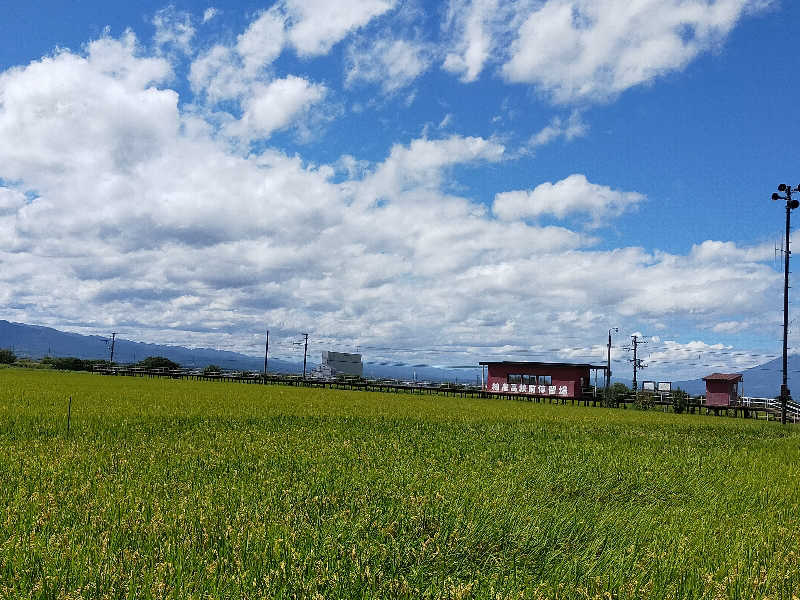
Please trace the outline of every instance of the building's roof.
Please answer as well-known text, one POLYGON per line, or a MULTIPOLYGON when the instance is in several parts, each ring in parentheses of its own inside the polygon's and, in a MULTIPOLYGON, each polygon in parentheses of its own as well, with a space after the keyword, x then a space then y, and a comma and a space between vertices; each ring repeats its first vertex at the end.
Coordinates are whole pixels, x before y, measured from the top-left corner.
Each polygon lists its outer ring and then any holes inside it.
POLYGON ((487 361, 485 362, 479 362, 479 365, 506 365, 510 366, 543 367, 581 367, 586 368, 607 370, 607 365, 595 365, 584 363, 543 362, 521 361, 487 361))
POLYGON ((714 381, 729 381, 733 382, 742 380, 743 375, 738 373, 731 374, 719 373, 714 373, 710 375, 702 378, 705 381, 713 380, 714 381))
POLYGON ((332 360, 343 362, 360 362, 362 359, 362 355, 359 353, 349 353, 330 351, 322 351, 322 356, 323 360, 327 359, 332 360))

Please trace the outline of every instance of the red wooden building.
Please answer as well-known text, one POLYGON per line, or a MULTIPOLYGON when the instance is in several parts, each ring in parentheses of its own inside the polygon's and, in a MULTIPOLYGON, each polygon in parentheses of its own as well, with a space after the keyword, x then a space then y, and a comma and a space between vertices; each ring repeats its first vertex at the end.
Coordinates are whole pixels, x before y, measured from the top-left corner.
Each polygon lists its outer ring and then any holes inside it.
POLYGON ((724 408, 737 405, 740 396, 739 386, 743 378, 742 374, 731 374, 715 373, 703 378, 706 383, 706 398, 705 405, 709 407, 720 407, 724 408))
POLYGON ((487 376, 484 387, 488 392, 518 394, 527 394, 546 397, 574 399, 582 397, 583 389, 591 385, 591 372, 599 370, 605 372, 606 366, 586 364, 502 361, 504 362, 480 362, 479 364, 487 367, 487 376))

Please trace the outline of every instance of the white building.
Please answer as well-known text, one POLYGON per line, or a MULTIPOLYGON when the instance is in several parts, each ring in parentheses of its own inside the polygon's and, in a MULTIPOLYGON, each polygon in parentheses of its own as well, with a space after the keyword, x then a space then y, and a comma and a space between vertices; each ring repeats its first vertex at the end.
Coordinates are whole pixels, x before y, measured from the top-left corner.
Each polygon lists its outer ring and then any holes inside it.
POLYGON ((322 363, 320 367, 321 372, 326 376, 347 375, 361 377, 363 376, 363 366, 361 354, 356 354, 326 351, 322 351, 322 363))

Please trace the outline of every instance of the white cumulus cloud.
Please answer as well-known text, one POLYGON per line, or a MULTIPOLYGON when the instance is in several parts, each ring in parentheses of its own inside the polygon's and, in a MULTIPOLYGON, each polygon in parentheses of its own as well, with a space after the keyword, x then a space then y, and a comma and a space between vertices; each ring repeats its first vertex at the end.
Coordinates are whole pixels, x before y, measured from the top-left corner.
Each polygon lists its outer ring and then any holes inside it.
POLYGON ((761 8, 766 4, 761 0, 643 0, 636 2, 624 0, 548 0, 534 5, 517 31, 502 72, 509 81, 534 84, 549 94, 557 102, 587 102, 604 101, 629 88, 652 80, 669 72, 682 69, 699 54, 710 49, 723 40, 747 11, 761 8))
POLYGON ((340 0, 336 2, 325 0, 284 0, 283 7, 290 24, 288 31, 289 40, 301 56, 312 56, 325 54, 337 43, 347 35, 365 25, 374 18, 386 13, 394 7, 394 0, 340 0))
POLYGON ((588 132, 588 126, 582 118, 581 114, 577 111, 573 111, 567 119, 557 116, 552 119, 548 125, 530 137, 528 143, 528 147, 533 150, 539 147, 547 144, 559 138, 570 141, 576 138, 583 137, 588 132))
POLYGON ((591 183, 583 174, 574 174, 556 183, 546 182, 529 191, 523 190, 499 193, 494 198, 493 211, 498 218, 508 221, 523 219, 534 219, 546 215, 550 215, 560 219, 579 214, 582 220, 587 220, 593 226, 598 226, 611 217, 617 216, 636 207, 646 197, 640 193, 616 190, 607 186, 591 183))
POLYGON ((18 210, 24 206, 26 199, 24 194, 16 190, 5 187, 0 187, 0 217, 9 215, 16 214, 18 210))
POLYGON ((424 138, 414 140, 407 146, 397 144, 392 147, 389 157, 366 178, 360 187, 360 196, 368 205, 384 197, 400 197, 404 190, 419 188, 436 188, 441 185, 444 172, 450 166, 473 162, 496 162, 502 160, 505 150, 504 146, 496 142, 484 138, 453 135, 446 138, 434 140, 424 138))
POLYGON ((211 104, 224 100, 238 98, 247 95, 253 85, 267 81, 270 75, 266 70, 281 53, 285 43, 284 17, 277 9, 271 9, 260 14, 237 39, 235 45, 216 44, 194 60, 190 68, 189 80, 195 93, 204 93, 211 104))
POLYGON ((449 50, 446 54, 443 64, 443 69, 459 75, 462 81, 471 82, 476 80, 495 51, 504 28, 509 26, 508 19, 512 17, 508 8, 503 6, 498 0, 450 0, 443 28, 450 34, 451 41, 449 50))
POLYGON ((256 75, 258 70, 274 61, 280 54, 284 46, 285 34, 284 30, 285 24, 285 17, 274 9, 263 13, 249 25, 246 31, 237 38, 236 49, 243 62, 243 68, 245 73, 250 76, 256 75))
POLYGON ((195 30, 189 13, 178 11, 171 5, 158 11, 153 18, 153 24, 156 29, 154 40, 157 47, 162 48, 167 46, 171 46, 178 50, 187 54, 191 52, 191 43, 195 34, 195 30))
POLYGON ((385 93, 390 93, 409 85, 428 69, 432 59, 428 48, 423 44, 417 42, 399 39, 378 39, 367 45, 353 45, 348 49, 347 58, 348 63, 346 80, 349 84, 358 81, 364 81, 372 83, 379 83, 385 93))
POLYGON ((275 80, 264 86, 257 86, 252 90, 251 95, 244 103, 244 114, 241 119, 228 125, 225 130, 228 135, 244 138, 266 138, 274 131, 286 127, 302 112, 325 97, 326 90, 324 86, 312 83, 300 77, 291 75, 284 78, 275 80))

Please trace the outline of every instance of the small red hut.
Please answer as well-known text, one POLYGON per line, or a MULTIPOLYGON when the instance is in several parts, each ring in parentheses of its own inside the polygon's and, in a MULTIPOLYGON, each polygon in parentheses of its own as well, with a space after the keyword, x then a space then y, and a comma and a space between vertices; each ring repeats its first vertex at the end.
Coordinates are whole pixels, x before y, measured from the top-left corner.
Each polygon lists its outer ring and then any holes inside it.
POLYGON ((706 400, 705 405, 709 407, 717 407, 724 408, 735 406, 738 402, 740 395, 739 390, 739 386, 743 378, 742 374, 733 374, 715 373, 703 378, 706 383, 706 400))
POLYGON ((518 394, 526 394, 547 397, 574 399, 582 397, 583 389, 591 385, 591 370, 605 370, 607 367, 587 364, 501 361, 503 362, 480 362, 479 364, 487 367, 487 376, 485 387, 488 392, 518 394))

